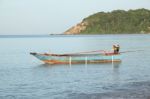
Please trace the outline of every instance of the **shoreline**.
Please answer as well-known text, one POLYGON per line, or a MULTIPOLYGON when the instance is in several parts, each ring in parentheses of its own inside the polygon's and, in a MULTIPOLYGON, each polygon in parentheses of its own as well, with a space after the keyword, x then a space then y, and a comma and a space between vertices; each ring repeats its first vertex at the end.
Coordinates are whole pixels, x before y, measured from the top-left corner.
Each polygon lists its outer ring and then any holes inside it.
POLYGON ((150 33, 142 34, 144 33, 141 34, 137 33, 131 34, 125 33, 127 34, 52 34, 38 35, 0 35, 0 38, 30 38, 34 37, 32 38, 40 37, 38 38, 43 37, 96 37, 99 36, 97 37, 102 36, 118 36, 129 35, 133 36, 136 35, 134 36, 139 35, 150 35, 150 33))

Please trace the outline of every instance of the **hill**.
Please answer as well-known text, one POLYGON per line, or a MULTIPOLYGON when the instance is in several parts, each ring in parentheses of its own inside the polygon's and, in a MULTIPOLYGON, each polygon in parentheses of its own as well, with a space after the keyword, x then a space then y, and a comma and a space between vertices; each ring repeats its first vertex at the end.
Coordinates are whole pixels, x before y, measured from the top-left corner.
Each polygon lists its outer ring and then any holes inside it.
POLYGON ((150 33, 150 10, 146 9, 137 9, 135 10, 130 10, 126 11, 122 10, 115 10, 111 12, 99 12, 84 19, 83 20, 82 22, 74 26, 65 32, 63 33, 66 34, 115 34, 132 33, 150 33))

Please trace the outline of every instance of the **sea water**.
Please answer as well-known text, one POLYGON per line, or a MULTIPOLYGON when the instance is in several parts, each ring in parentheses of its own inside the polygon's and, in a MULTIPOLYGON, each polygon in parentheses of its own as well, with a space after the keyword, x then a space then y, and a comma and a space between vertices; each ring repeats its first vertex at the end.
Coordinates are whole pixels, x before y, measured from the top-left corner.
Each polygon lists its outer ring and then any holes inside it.
POLYGON ((132 35, 126 34, 124 35, 94 35, 62 36, 58 36, 53 35, 51 36, 47 35, 43 36, 0 36, 0 99, 148 99, 150 95, 150 34, 134 34, 132 35), (43 63, 39 60, 29 54, 30 52, 49 53, 69 53, 89 51, 98 50, 111 50, 113 44, 119 44, 121 48, 120 52, 126 52, 122 53, 121 57, 122 63, 98 64, 89 64, 67 65, 48 65, 43 63))

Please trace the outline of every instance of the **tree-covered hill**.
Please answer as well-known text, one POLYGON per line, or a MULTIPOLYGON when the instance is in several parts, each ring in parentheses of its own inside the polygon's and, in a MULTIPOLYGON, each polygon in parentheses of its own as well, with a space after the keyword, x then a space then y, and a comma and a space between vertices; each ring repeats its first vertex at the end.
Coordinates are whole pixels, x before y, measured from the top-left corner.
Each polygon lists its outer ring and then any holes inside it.
POLYGON ((73 27, 64 33, 69 34, 109 34, 126 33, 150 33, 150 10, 144 9, 138 9, 136 10, 131 10, 127 11, 121 10, 115 10, 111 12, 100 12, 90 16, 84 19, 83 20, 82 22, 73 27))

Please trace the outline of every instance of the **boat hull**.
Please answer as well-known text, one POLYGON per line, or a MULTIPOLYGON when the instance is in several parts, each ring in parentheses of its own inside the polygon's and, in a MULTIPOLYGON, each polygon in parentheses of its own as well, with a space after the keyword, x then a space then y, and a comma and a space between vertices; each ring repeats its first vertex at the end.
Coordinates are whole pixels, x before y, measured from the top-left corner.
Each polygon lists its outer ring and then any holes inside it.
POLYGON ((85 55, 87 54, 81 55, 51 55, 45 54, 31 53, 31 54, 40 60, 47 64, 94 64, 105 63, 120 62, 121 62, 120 57, 120 55, 109 54, 108 56, 108 54, 106 55, 97 54, 91 55, 93 54, 89 55, 85 55))
POLYGON ((72 62, 68 61, 64 61, 54 60, 43 60, 44 63, 49 64, 93 64, 106 63, 118 62, 122 62, 121 61, 120 59, 114 59, 116 60, 111 61, 113 60, 95 60, 89 61, 91 60, 87 61, 83 60, 84 61, 70 61, 72 62))

